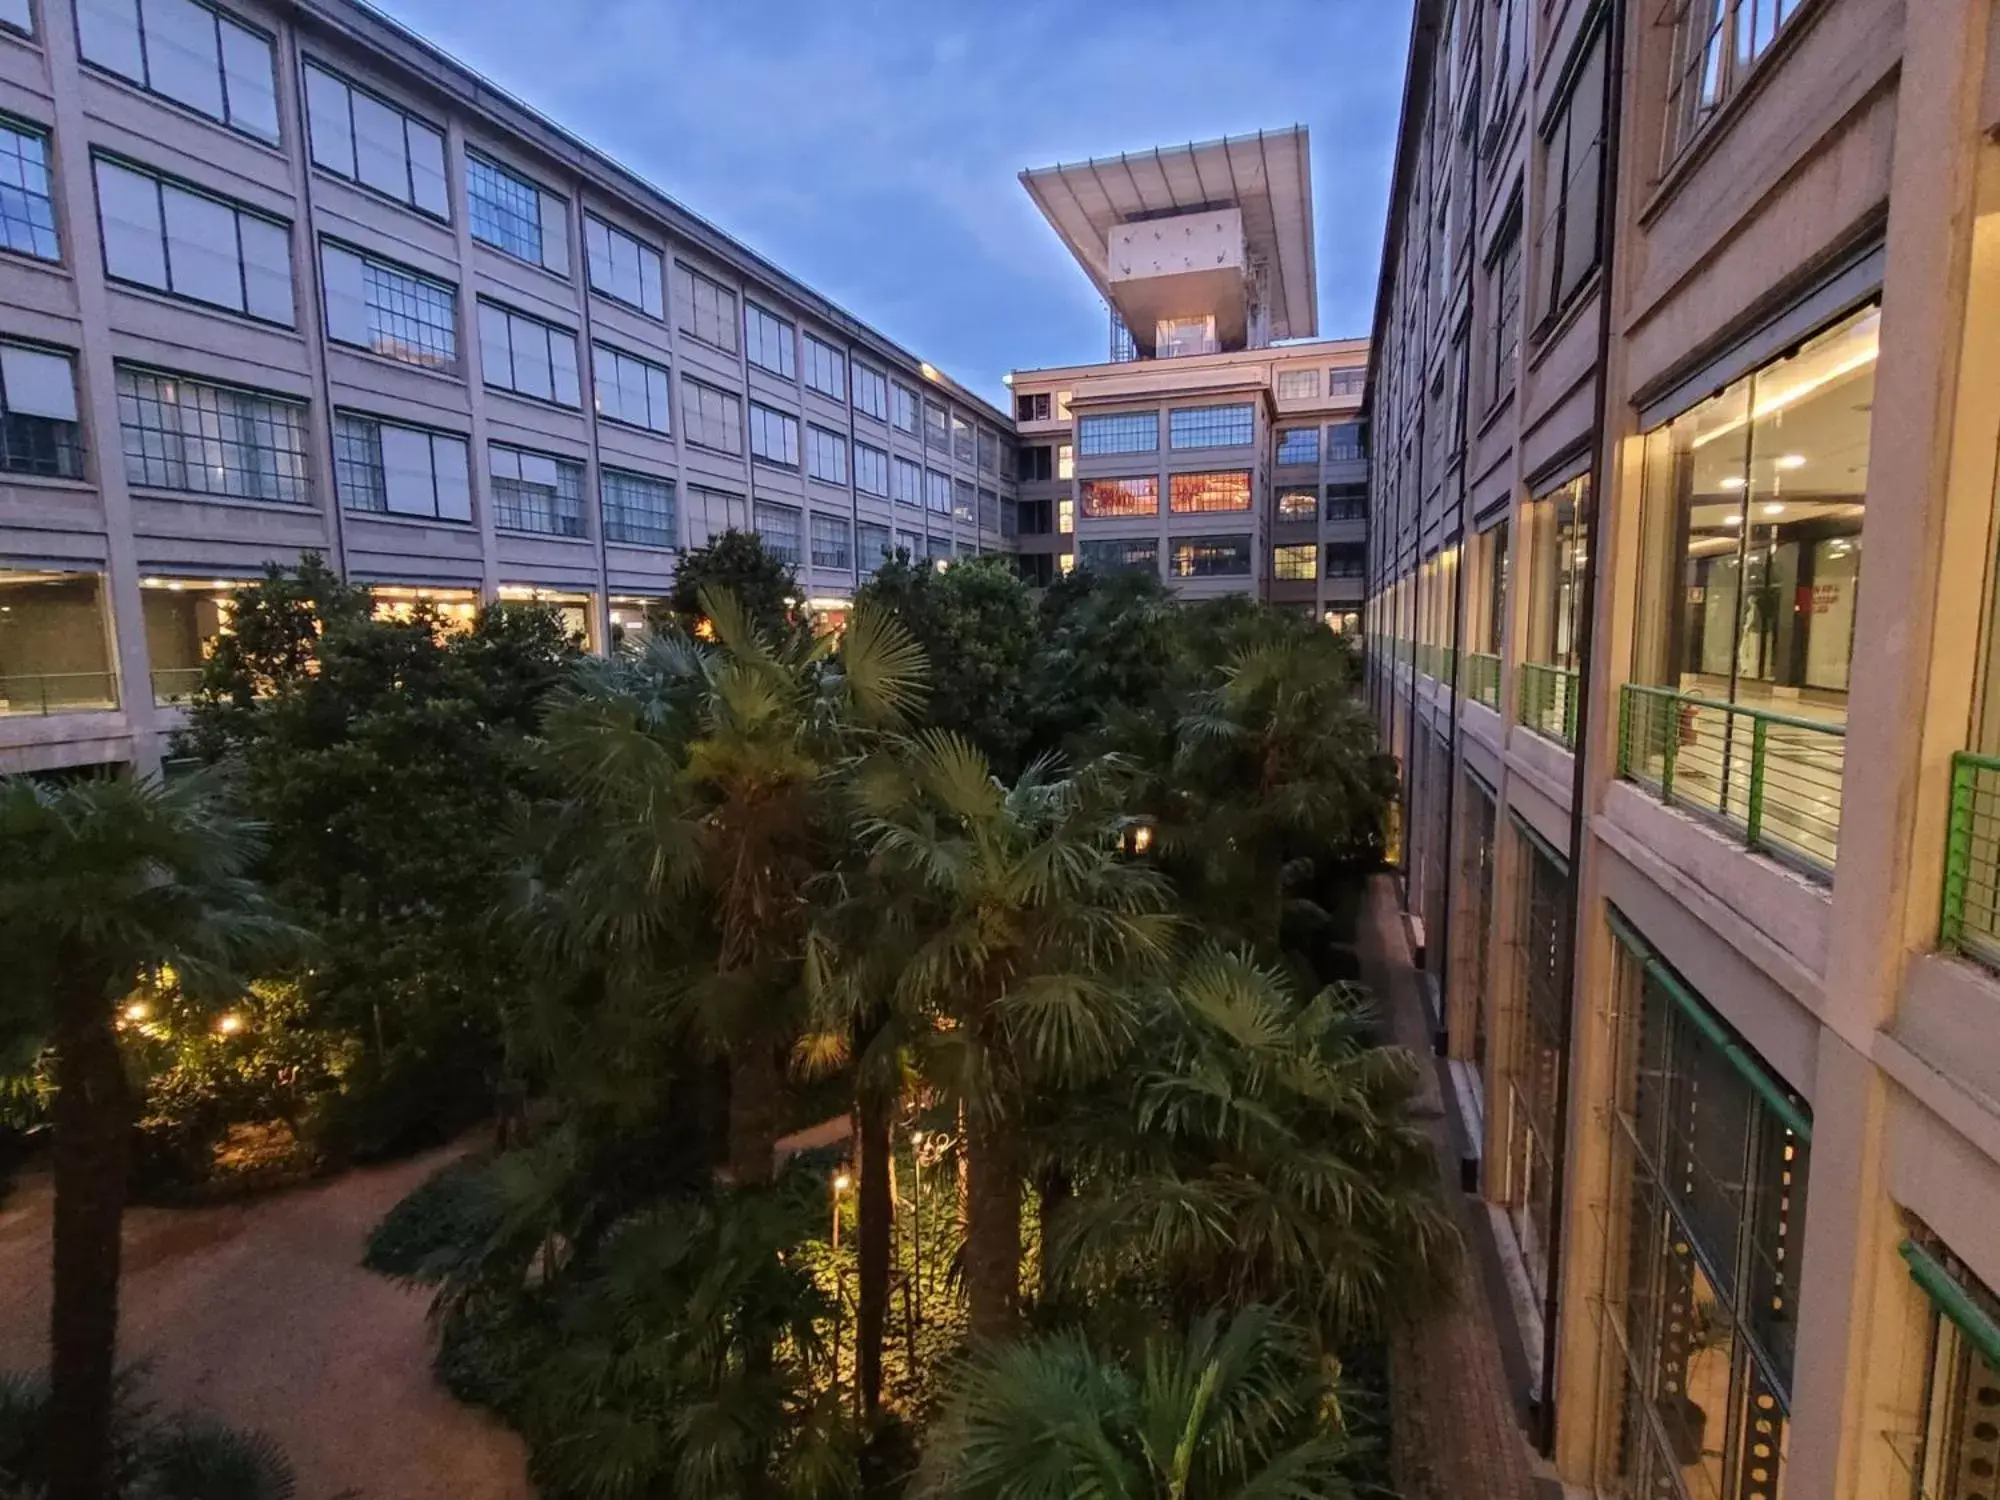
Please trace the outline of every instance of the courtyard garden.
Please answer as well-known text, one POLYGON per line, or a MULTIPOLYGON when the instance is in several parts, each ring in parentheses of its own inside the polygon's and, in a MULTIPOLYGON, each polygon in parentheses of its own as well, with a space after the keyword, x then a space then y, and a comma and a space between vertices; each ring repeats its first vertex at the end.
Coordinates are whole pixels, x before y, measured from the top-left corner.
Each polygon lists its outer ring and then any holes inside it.
POLYGON ((1386 1043, 1351 966, 1353 906, 1379 845, 1395 773, 1357 699, 1351 647, 1315 623, 1240 599, 1180 605, 1152 578, 1074 574, 1032 594, 1003 559, 884 564, 837 629, 814 628, 791 574, 746 534, 686 556, 675 591, 606 658, 584 655, 549 611, 498 604, 465 623, 418 610, 390 619, 312 558, 239 591, 164 781, 0 781, 0 1157, 46 1171, 53 1192, 48 1360, 0 1382, 0 1498, 226 1500, 292 1493, 286 1454, 177 1400, 154 1401, 118 1357, 121 1226, 129 1210, 182 1215, 458 1145, 374 1224, 361 1259, 384 1286, 422 1289, 437 1381, 518 1435, 535 1489, 550 1500, 674 1497, 1297 1497, 1383 1494, 1381 1345, 1448 1294, 1460 1253, 1427 1139, 1412 1116, 1420 1062, 1386 1043))

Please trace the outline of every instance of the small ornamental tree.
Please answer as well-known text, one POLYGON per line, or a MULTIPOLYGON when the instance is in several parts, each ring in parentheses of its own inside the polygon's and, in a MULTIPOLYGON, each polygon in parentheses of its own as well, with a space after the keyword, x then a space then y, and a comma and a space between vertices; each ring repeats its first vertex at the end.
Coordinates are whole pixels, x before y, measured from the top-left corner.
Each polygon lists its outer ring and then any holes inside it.
POLYGON ((688 635, 705 635, 707 615, 701 598, 705 592, 728 594, 736 600, 749 626, 775 639, 807 621, 803 592, 793 569, 771 552, 756 533, 730 528, 704 545, 680 556, 667 611, 688 635))

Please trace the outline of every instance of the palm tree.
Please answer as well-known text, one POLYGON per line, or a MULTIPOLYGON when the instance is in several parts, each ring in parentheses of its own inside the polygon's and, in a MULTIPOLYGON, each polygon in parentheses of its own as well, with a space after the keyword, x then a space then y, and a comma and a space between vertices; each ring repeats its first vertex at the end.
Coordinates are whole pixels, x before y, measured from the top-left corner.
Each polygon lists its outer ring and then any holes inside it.
POLYGON ((1132 1052, 1088 1106, 1072 1112, 1048 1146, 1078 1182, 1078 1192, 1045 1242, 1064 1285, 1094 1309, 1165 1304, 1183 1311, 1261 1301, 1291 1308, 1328 1348, 1446 1296, 1460 1243, 1444 1206, 1429 1141, 1409 1114, 1420 1066, 1407 1051, 1374 1045, 1362 996, 1335 986, 1301 1003, 1278 973, 1243 951, 1201 951, 1145 998, 1132 1052))
POLYGON ((126 779, 79 781, 56 788, 19 776, 0 787, 0 951, 9 955, 0 1003, 0 1024, 47 1037, 54 1056, 54 1224, 49 1493, 51 1500, 106 1500, 109 1495, 122 1211, 125 1203, 133 1102, 117 1031, 120 1007, 140 988, 172 971, 184 995, 222 1002, 243 992, 249 963, 290 935, 246 873, 258 849, 259 829, 231 814, 202 777, 173 783, 126 779))
POLYGON ((962 1375, 927 1443, 914 1491, 917 1500, 1061 1500, 1084 1495, 1136 1500, 1348 1500, 1352 1493, 1341 1468, 1352 1446, 1340 1427, 1334 1386, 1299 1337, 1265 1307, 1251 1305, 1225 1324, 1215 1312, 1201 1317, 1182 1336, 1157 1338, 1134 1369, 1099 1354, 1078 1332, 987 1350, 962 1375))
POLYGON ((1372 722, 1353 692, 1344 644, 1323 629, 1259 639, 1233 653, 1214 684, 1192 695, 1173 725, 1171 755, 1152 760, 1157 773, 1147 801, 1159 817, 1158 846, 1163 866, 1206 926, 1254 942, 1263 953, 1276 952, 1285 913, 1317 914, 1309 894, 1328 859, 1370 849, 1396 785, 1393 764, 1380 750, 1372 722))
POLYGON ((562 934, 551 946, 573 959, 600 960, 609 952, 643 953, 625 977, 669 992, 675 1008, 730 1068, 727 1168, 738 1184, 770 1180, 778 1128, 783 1059, 801 1020, 800 975, 815 879, 840 858, 844 841, 832 836, 838 776, 873 736, 897 728, 920 695, 924 662, 900 626, 877 610, 857 609, 842 639, 790 631, 774 641, 753 628, 732 595, 704 591, 713 644, 668 630, 602 668, 554 706, 546 730, 552 762, 572 792, 570 864, 539 889, 562 934), (601 908, 560 894, 571 879, 603 901, 601 908), (662 948, 679 970, 675 977, 654 964, 662 948))
POLYGON ((1121 852, 1130 823, 1112 796, 1114 767, 1099 765, 1065 778, 1046 760, 1033 765, 1010 787, 996 782, 983 755, 960 737, 921 733, 900 757, 871 761, 855 778, 859 831, 882 907, 882 923, 901 962, 890 1003, 901 1015, 933 1018, 920 1040, 919 1063, 928 1081, 966 1117, 966 1241, 964 1273, 974 1337, 1007 1336, 1016 1326, 1022 1251, 1023 1111, 1038 1087, 1083 1080, 1123 1048, 1127 1018, 1122 988, 1129 975, 1165 958, 1172 930, 1164 882, 1121 852))

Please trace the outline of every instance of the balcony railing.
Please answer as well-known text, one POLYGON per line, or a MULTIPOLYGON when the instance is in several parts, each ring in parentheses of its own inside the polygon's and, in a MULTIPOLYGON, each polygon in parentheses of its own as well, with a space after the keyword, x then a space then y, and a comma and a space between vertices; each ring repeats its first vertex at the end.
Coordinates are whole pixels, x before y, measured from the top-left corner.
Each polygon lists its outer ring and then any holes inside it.
POLYGON ((1460 690, 1467 697, 1497 711, 1498 706, 1501 663, 1498 655, 1468 651, 1463 657, 1460 690))
POLYGON ((1844 767, 1845 724, 1791 716, 1712 700, 1665 688, 1628 684, 1622 692, 1618 765, 1621 778, 1655 791, 1662 802, 1711 816, 1741 835, 1748 847, 1781 856, 1820 876, 1830 875, 1837 856, 1844 767))
POLYGON ((1944 948, 2000 968, 2000 758, 1960 751, 1953 761, 1940 941, 1944 948))
POLYGON ((29 674, 0 674, 0 715, 44 715, 114 709, 118 704, 116 677, 113 672, 89 672, 29 674))
POLYGON ((1517 721, 1531 730, 1568 748, 1573 748, 1576 740, 1579 678, 1576 671, 1551 664, 1523 662, 1518 669, 1519 683, 1517 721))
POLYGON ((189 700, 200 687, 204 672, 202 666, 178 668, 155 668, 150 673, 155 705, 162 706, 177 706, 189 700))

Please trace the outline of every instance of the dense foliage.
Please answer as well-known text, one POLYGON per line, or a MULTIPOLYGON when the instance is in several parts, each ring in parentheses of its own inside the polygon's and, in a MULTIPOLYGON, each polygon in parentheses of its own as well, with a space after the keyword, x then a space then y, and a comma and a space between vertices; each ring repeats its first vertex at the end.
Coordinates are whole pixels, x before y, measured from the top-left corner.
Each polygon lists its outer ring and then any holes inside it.
MULTIPOLYGON (((1437 1299, 1456 1252, 1423 1139, 1408 1119, 1417 1065, 1378 1041, 1364 1000, 1340 975, 1338 901, 1376 856, 1392 774, 1356 701, 1349 647, 1310 622, 1238 599, 1183 607, 1154 580, 1071 575, 1037 599, 998 563, 885 564, 836 633, 811 631, 789 568, 736 532, 684 559, 672 604, 608 659, 585 658, 539 608, 388 618, 312 559, 240 593, 180 746, 230 783, 118 792, 174 812, 174 838, 118 857, 166 859, 188 838, 191 929, 106 934, 90 996, 97 1060, 139 1084, 112 1114, 82 1122, 101 1176, 137 1134, 141 1183, 184 1182, 289 1149, 310 1162, 401 1152, 493 1114, 498 1143, 432 1178, 377 1229, 369 1265, 434 1291, 440 1377, 523 1432, 550 1500, 878 1494, 1342 1495, 1359 1461, 1345 1356, 1437 1299), (304 946, 243 964, 259 927, 301 933, 304 946), (235 852, 203 857, 190 817, 235 852)), ((7 1096, 29 1114, 63 1103, 53 975, 1 993, 0 1060, 38 1058, 7 1096)), ((11 792, 0 840, 94 814, 88 790, 11 792)), ((40 914, 61 892, 0 867, 0 917, 40 914)), ((111 1389, 101 1338, 92 1377, 111 1389)))

